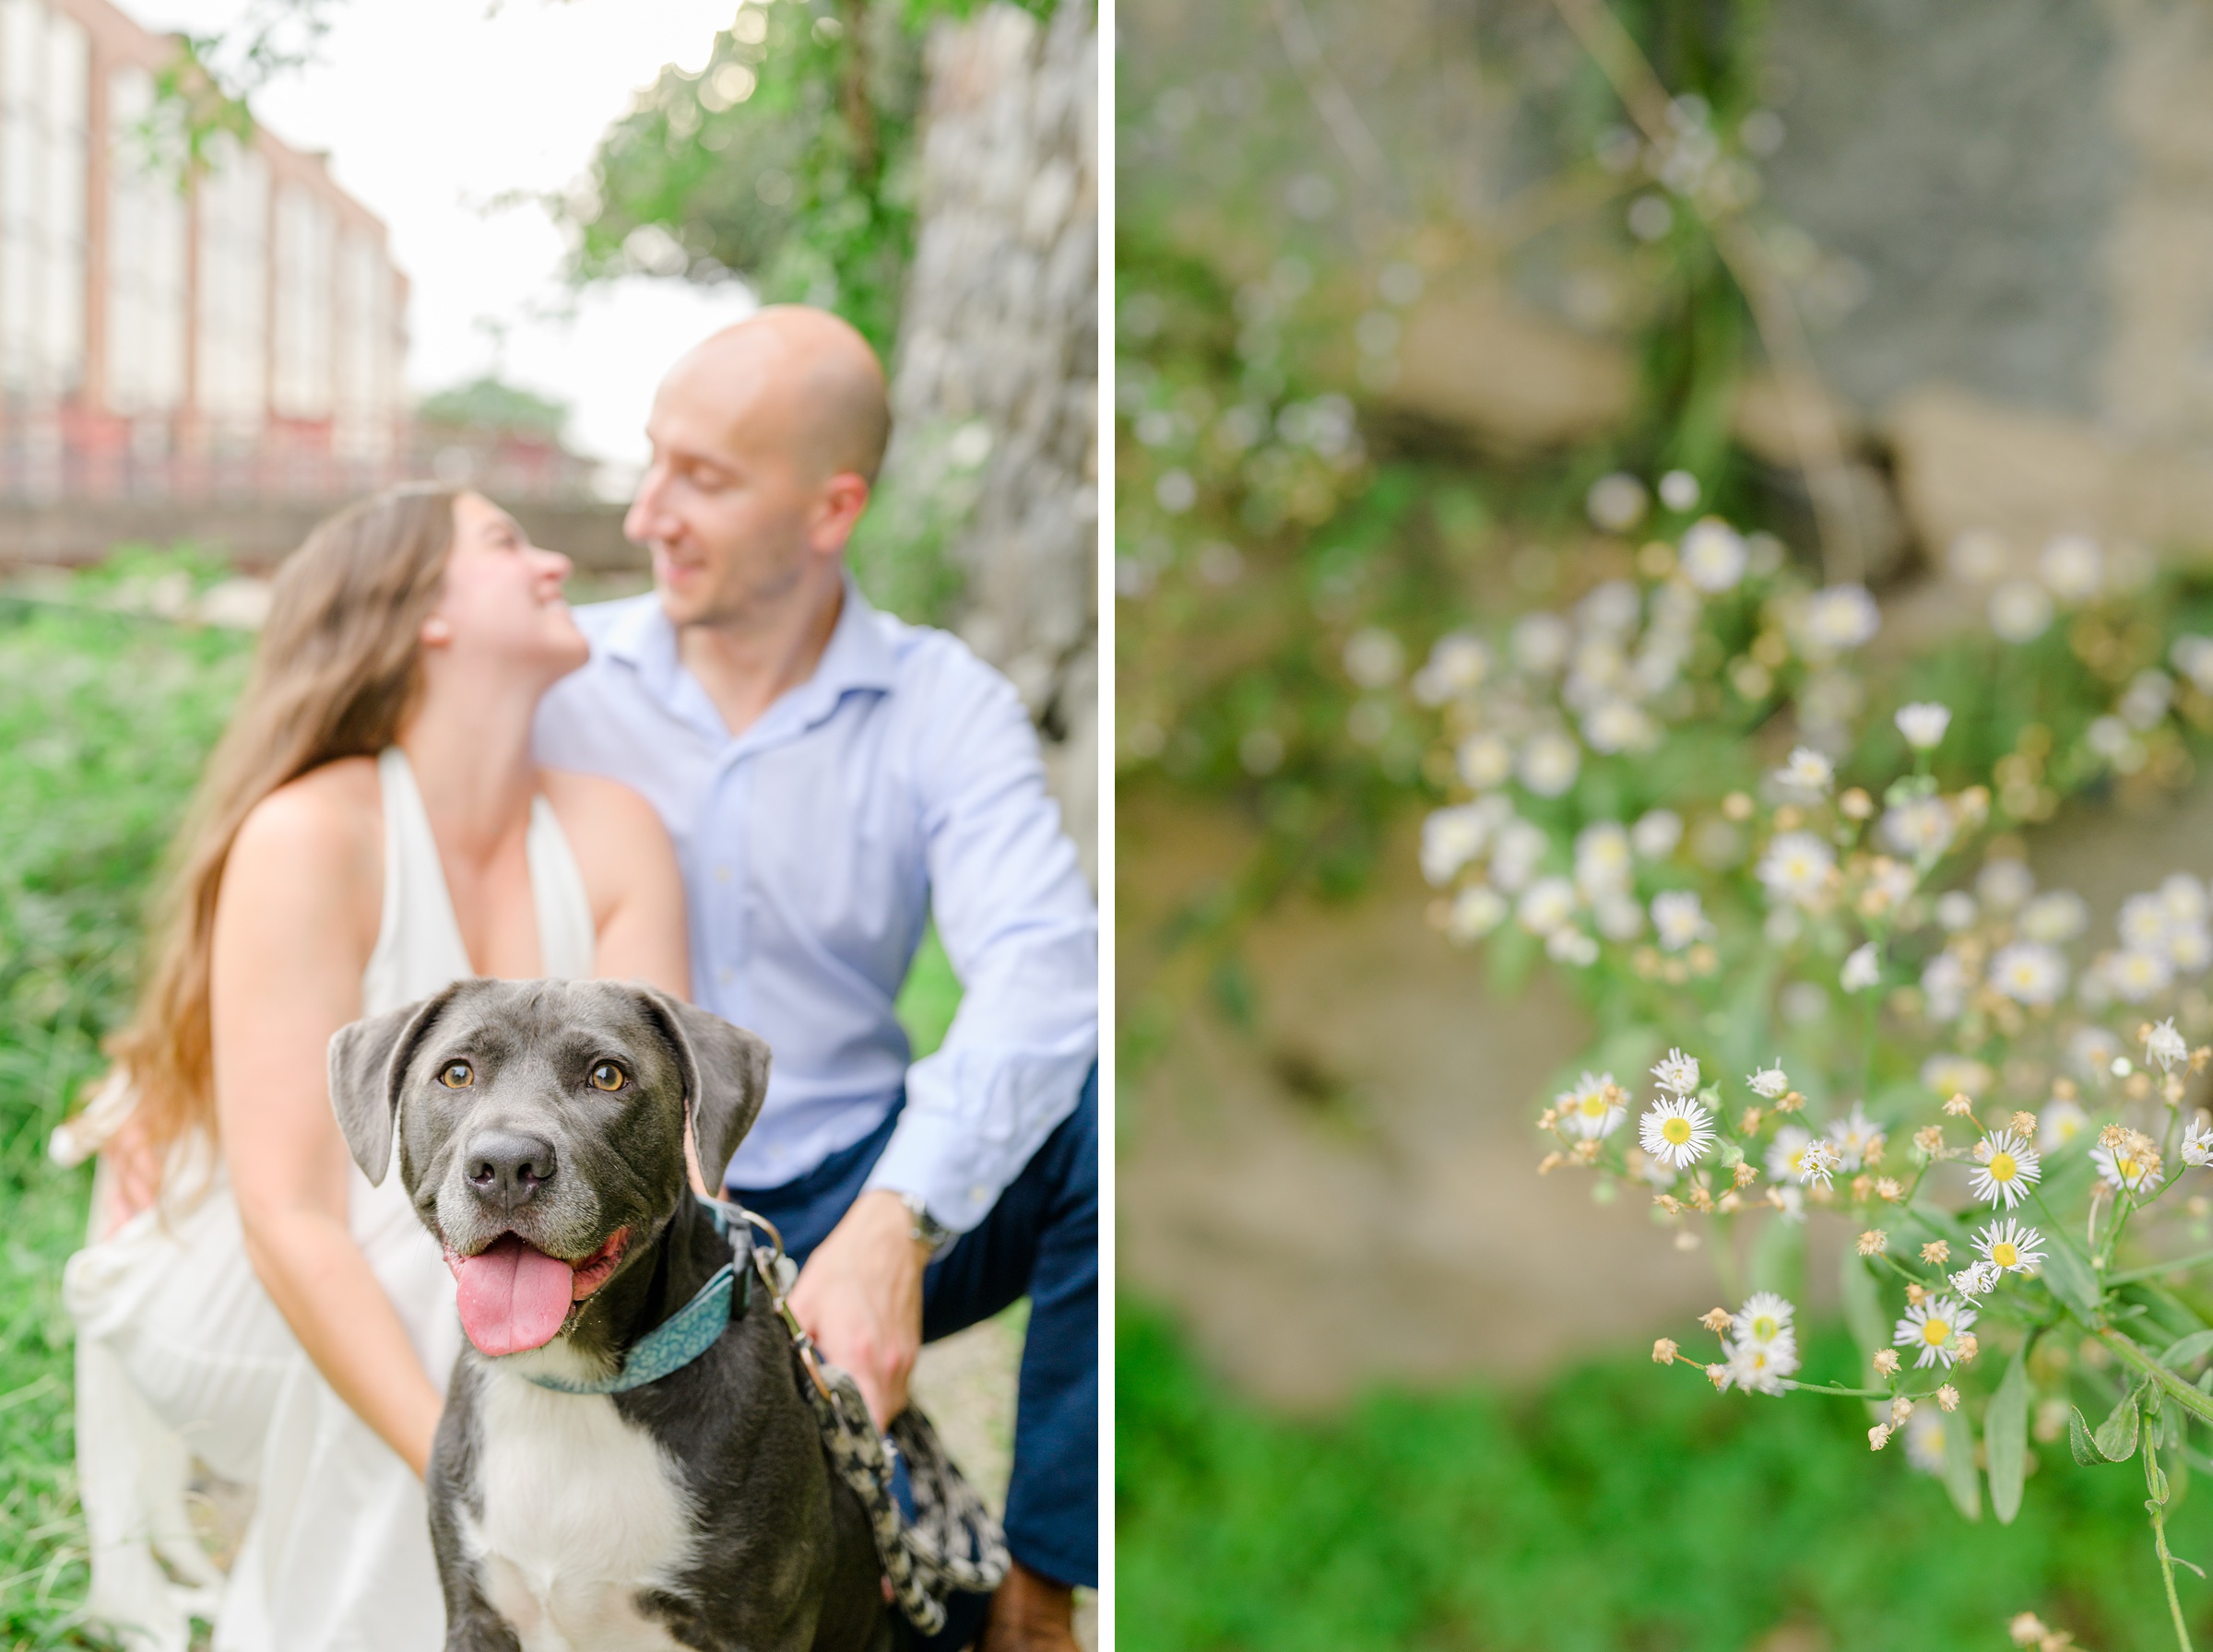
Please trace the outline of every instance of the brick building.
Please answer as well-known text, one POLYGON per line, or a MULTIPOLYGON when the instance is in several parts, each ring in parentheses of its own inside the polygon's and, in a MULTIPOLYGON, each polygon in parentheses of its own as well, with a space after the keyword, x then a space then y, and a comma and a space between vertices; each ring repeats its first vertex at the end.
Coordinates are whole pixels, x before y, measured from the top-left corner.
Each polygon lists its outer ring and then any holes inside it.
POLYGON ((155 77, 174 59, 174 38, 148 31, 104 0, 0 0, 0 498, 337 496, 386 480, 405 464, 405 278, 391 263, 385 225, 331 181, 323 157, 295 150, 263 130, 243 143, 219 138, 212 167, 185 188, 144 136, 155 110, 155 77))

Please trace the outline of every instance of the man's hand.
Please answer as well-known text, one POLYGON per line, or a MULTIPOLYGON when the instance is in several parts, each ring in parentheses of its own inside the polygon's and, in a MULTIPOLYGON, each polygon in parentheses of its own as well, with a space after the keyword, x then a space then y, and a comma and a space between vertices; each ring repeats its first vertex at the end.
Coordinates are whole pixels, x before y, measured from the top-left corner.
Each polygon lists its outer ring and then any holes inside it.
POLYGON ((880 1189, 864 1192, 809 1258, 788 1298, 791 1308, 823 1356, 852 1375, 880 1431, 906 1407, 908 1381, 921 1343, 921 1280, 930 1252, 912 1237, 913 1220, 905 1203, 893 1192, 880 1189))

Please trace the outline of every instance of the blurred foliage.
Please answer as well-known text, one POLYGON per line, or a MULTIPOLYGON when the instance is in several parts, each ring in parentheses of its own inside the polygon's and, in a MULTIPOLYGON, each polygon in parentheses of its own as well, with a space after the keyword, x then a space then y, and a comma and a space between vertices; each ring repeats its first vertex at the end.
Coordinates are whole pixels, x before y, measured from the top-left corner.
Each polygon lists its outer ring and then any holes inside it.
MULTIPOLYGON (((1974 1652, 2005 1645, 2007 1620, 2032 1608, 2101 1652, 2169 1646, 2157 1566, 2141 1537, 2142 1484, 2133 1469, 2087 1474, 2072 1468, 2064 1441, 2030 1446, 2037 1493, 2012 1526, 1961 1523, 1935 1476, 1914 1471, 1899 1448, 1870 1460, 1864 1407, 1847 1400, 1717 1399, 1695 1372, 1657 1372, 1642 1357, 1580 1365, 1521 1395, 1477 1387, 1431 1395, 1379 1393, 1331 1422, 1286 1422, 1237 1400, 1205 1376, 1160 1317, 1125 1308, 1117 1326, 1118 1623, 1131 1652, 1485 1647, 1492 1652, 1606 1652, 1628 1647, 1742 1652, 1783 1627, 1832 1652, 1974 1652)), ((2177 1545, 2195 1553, 2213 1544, 2213 1504, 2197 1486, 2174 1516, 2177 1545)), ((1859 1364, 1847 1336, 1824 1328, 1808 1339, 1809 1371, 1835 1375, 1859 1364)))
POLYGON ((70 1628, 86 1587, 85 1540, 75 1496, 70 1325, 61 1301, 61 1263, 82 1241, 89 1173, 57 1169, 46 1156, 46 1140, 84 1082, 101 1068, 100 1041, 127 1012, 144 906, 171 832, 243 678, 249 642, 234 632, 182 628, 91 607, 178 572, 204 584, 219 570, 205 560, 135 554, 76 584, 67 606, 0 596, 0 1209, 6 1212, 6 1237, 0 1241, 0 1646, 30 1647, 86 1644, 70 1628))
POLYGON ((568 405, 523 387, 509 384, 491 375, 426 395, 418 406, 417 416, 424 423, 487 432, 515 433, 557 441, 571 414, 568 405))
MULTIPOLYGON (((769 301, 799 301, 835 311, 861 330, 888 361, 893 353, 901 292, 916 234, 916 123, 923 94, 923 43, 929 24, 974 11, 978 0, 775 0, 741 6, 698 76, 669 65, 600 143, 585 186, 558 207, 577 236, 572 272, 585 281, 642 272, 708 282, 741 276, 769 301)), ((1024 9, 1046 13, 1050 0, 1025 0, 1024 9)))

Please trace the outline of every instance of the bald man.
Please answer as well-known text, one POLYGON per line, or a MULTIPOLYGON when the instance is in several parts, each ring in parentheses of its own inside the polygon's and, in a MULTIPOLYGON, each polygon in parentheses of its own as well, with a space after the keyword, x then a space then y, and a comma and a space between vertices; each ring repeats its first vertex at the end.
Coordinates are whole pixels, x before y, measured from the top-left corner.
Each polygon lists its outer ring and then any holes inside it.
POLYGON ((883 378, 872 350, 853 328, 819 310, 778 306, 709 338, 677 363, 659 388, 647 424, 653 457, 624 528, 652 553, 654 593, 578 611, 594 655, 544 702, 537 730, 543 762, 618 778, 654 802, 678 846, 688 888, 693 992, 701 1004, 767 1038, 775 1057, 765 1106, 723 1177, 735 1197, 777 1223, 801 1269, 792 1306, 825 1353, 855 1375, 880 1423, 900 1411, 918 1346, 1030 1298, 1006 1523, 1014 1564, 1007 1583, 933 1645, 966 1646, 982 1620, 985 1648, 1070 1647, 1071 1586, 1096 1584, 1096 912, 1049 796, 1031 721, 1008 682, 946 632, 905 624, 869 607, 844 567, 844 548, 866 505, 890 429, 883 378), (893 1009, 928 922, 933 919, 964 993, 943 1047, 916 1063, 893 1009))

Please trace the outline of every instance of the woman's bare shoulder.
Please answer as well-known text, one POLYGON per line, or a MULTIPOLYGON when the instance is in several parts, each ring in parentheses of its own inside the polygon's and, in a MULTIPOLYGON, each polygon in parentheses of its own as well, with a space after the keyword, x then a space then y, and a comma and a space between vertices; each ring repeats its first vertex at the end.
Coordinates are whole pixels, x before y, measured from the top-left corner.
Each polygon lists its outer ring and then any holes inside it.
MULTIPOLYGON (((541 768, 538 784, 571 838, 588 837, 595 846, 620 851, 645 844, 667 844, 667 833, 657 812, 640 793, 607 777, 570 771, 541 768)), ((580 842, 575 845, 581 854, 586 845, 580 842)))
POLYGON ((382 878, 382 800, 375 763, 370 758, 355 757, 330 761, 273 790, 247 813, 235 837, 225 876, 225 885, 295 885, 300 879, 339 879, 341 888, 363 892, 362 907, 375 911, 382 878))

